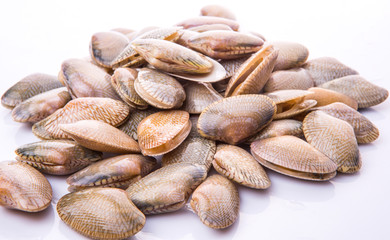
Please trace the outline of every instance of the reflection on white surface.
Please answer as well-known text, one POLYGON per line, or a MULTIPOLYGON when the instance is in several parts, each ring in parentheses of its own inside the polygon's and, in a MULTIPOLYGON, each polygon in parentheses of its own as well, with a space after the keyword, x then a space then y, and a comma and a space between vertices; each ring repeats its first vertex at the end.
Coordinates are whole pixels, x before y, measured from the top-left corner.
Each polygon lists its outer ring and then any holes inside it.
MULTIPOLYGON (((390 234, 389 222, 390 210, 389 204, 390 192, 388 176, 390 149, 390 104, 388 100, 380 105, 361 111, 380 129, 380 138, 373 143, 359 146, 363 162, 361 172, 352 175, 340 174, 330 181, 321 183, 298 180, 267 170, 273 185, 267 190, 254 190, 239 186, 241 204, 240 217, 232 227, 221 231, 211 229, 202 224, 195 214, 185 209, 173 213, 149 216, 142 231, 132 238, 141 240, 156 239, 349 239, 387 239, 390 234)), ((1 54, 0 61, 1 70, 0 93, 4 92, 17 81, 30 73, 43 72, 56 75, 63 60, 74 57, 87 57, 90 37, 93 33, 119 27, 138 29, 149 25, 167 26, 199 14, 200 7, 217 1, 200 0, 196 1, 74 1, 65 2, 49 1, 8 1, 0 10, 0 19, 2 28, 0 50, 1 54)), ((322 1, 297 0, 293 1, 219 1, 235 12, 243 29, 259 32, 270 40, 289 40, 304 44, 310 51, 310 58, 332 56, 358 71, 362 76, 380 86, 390 89, 390 69, 389 65, 390 41, 390 1, 364 1, 336 0, 322 1)), ((61 222, 55 210, 55 202, 68 191, 64 177, 49 176, 49 180, 53 187, 54 202, 46 211, 31 214, 0 208, 0 239, 57 239, 62 240, 86 239, 61 222)), ((18 146, 39 140, 31 132, 31 125, 12 122, 10 110, 0 107, 0 143, 1 161, 15 159, 14 151, 18 146)))

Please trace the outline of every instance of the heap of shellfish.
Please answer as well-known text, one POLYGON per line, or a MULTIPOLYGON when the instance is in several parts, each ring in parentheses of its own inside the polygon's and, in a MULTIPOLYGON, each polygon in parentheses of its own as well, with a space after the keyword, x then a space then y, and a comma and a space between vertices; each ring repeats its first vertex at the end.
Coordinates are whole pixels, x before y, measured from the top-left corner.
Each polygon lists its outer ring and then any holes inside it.
POLYGON ((93 34, 90 43, 90 59, 67 59, 59 67, 58 77, 39 73, 30 75, 21 80, 4 93, 1 99, 2 106, 12 109, 12 117, 16 122, 33 122, 32 132, 42 140, 16 148, 17 161, 0 162, 0 205, 28 212, 42 211, 50 205, 53 190, 43 174, 68 175, 69 193, 58 200, 57 213, 64 222, 79 233, 94 239, 121 239, 134 235, 142 229, 146 221, 145 215, 176 211, 184 207, 190 198, 190 206, 204 224, 215 229, 226 228, 233 224, 239 215, 239 194, 235 183, 254 189, 267 189, 272 185, 266 171, 272 170, 291 177, 315 181, 326 181, 335 177, 337 172, 355 173, 363 166, 358 144, 371 143, 379 137, 379 129, 358 111, 381 103, 387 99, 389 91, 366 80, 355 70, 331 57, 325 57, 308 60, 309 50, 301 44, 292 42, 267 41, 261 34, 242 32, 234 14, 221 6, 209 5, 201 9, 201 16, 185 20, 173 26, 159 28, 149 27, 138 31, 118 29, 93 34), (102 160, 102 152, 119 154, 102 160))

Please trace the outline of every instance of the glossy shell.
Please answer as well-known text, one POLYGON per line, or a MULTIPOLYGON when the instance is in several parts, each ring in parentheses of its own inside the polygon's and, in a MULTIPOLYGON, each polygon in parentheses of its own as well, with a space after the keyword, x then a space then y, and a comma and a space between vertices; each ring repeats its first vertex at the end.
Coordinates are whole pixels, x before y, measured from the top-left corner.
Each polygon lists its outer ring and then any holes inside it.
POLYGON ((183 105, 182 109, 192 114, 199 114, 208 106, 214 102, 219 100, 223 98, 212 86, 212 85, 207 83, 187 82, 184 86, 185 93, 186 95, 186 99, 183 105))
POLYGON ((274 71, 291 69, 292 68, 298 67, 305 63, 309 55, 309 52, 307 48, 301 44, 292 42, 271 42, 271 43, 275 48, 279 50, 278 58, 277 59, 275 64, 274 71))

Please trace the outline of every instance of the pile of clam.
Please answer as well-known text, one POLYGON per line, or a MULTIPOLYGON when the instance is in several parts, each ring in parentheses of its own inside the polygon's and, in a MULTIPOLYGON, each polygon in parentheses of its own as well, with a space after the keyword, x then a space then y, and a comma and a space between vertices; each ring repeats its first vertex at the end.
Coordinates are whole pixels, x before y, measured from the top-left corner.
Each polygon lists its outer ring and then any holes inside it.
POLYGON ((220 6, 205 6, 201 12, 201 16, 188 19, 170 27, 156 28, 150 27, 137 31, 122 28, 94 34, 90 41, 90 59, 70 59, 63 61, 58 77, 39 73, 27 76, 5 92, 1 99, 2 106, 12 109, 12 117, 16 122, 33 122, 32 131, 41 141, 16 148, 16 161, 0 162, 0 205, 30 212, 41 211, 50 205, 52 194, 51 186, 43 174, 68 175, 69 193, 58 200, 57 209, 59 217, 73 229, 88 237, 96 239, 121 239, 134 235, 144 227, 145 215, 176 211, 184 206, 191 197, 190 206, 204 224, 215 229, 226 228, 234 223, 239 213, 239 198, 236 184, 257 189, 268 189, 272 183, 263 167, 296 178, 324 182, 335 177, 337 172, 352 173, 359 171, 362 165, 358 145, 375 141, 379 135, 378 129, 357 110, 382 103, 388 96, 388 91, 366 80, 354 70, 333 58, 325 57, 308 60, 309 50, 299 43, 266 41, 260 34, 239 31, 239 26, 232 13, 220 6), (113 157, 103 159, 103 153, 114 153, 113 157))

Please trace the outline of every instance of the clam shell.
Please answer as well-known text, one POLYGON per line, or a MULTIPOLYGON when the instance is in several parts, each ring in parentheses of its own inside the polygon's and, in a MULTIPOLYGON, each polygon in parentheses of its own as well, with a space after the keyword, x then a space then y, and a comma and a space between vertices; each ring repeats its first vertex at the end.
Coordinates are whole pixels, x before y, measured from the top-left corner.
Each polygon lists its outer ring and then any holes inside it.
POLYGON ((314 88, 309 88, 308 91, 310 91, 314 93, 314 94, 305 97, 305 100, 310 99, 316 100, 317 102, 317 107, 323 106, 336 102, 341 102, 347 105, 356 110, 357 110, 358 106, 358 104, 356 100, 344 94, 335 91, 317 87, 312 87, 314 88))
POLYGON ((62 197, 57 204, 57 211, 59 216, 69 227, 85 236, 95 239, 123 239, 132 236, 141 230, 145 223, 145 217, 130 200, 129 201, 124 190, 111 188, 92 188, 68 194, 62 197))
POLYGON ((239 196, 238 191, 234 184, 231 181, 220 175, 215 174, 207 178, 193 193, 190 203, 191 207, 205 225, 215 229, 221 229, 229 227, 235 222, 239 215, 239 196))
POLYGON ((152 171, 157 164, 156 160, 154 158, 146 157, 136 154, 127 154, 108 158, 95 163, 68 177, 66 181, 70 185, 68 190, 72 191, 76 191, 87 188, 94 187, 106 187, 127 188, 131 183, 136 181, 143 177, 152 171))
POLYGON ((224 24, 211 24, 207 25, 203 25, 195 27, 189 28, 188 30, 200 33, 209 31, 220 30, 229 31, 233 31, 228 25, 224 24))
POLYGON ((178 39, 177 38, 176 43, 185 47, 189 47, 188 44, 189 39, 198 34, 199 34, 198 32, 190 30, 191 29, 184 30, 186 29, 183 29, 179 31, 182 33, 178 39))
POLYGON ((144 119, 139 123, 137 132, 138 134, 138 141, 143 155, 153 156, 158 155, 164 154, 172 150, 180 145, 188 135, 191 129, 191 123, 188 112, 177 110, 170 110, 168 111, 163 111, 150 115, 144 119))
POLYGON ((338 167, 337 171, 345 173, 353 173, 358 171, 361 167, 361 159, 354 131, 351 125, 344 121, 331 116, 326 113, 319 111, 315 111, 308 114, 303 121, 303 130, 306 140, 315 148, 329 157, 332 161, 336 163, 338 167))
POLYGON ((336 176, 337 165, 325 155, 300 138, 292 136, 279 136, 277 137, 269 138, 256 141, 251 144, 251 152, 255 159, 260 162, 263 166, 285 175, 307 180, 320 181, 328 180, 336 176))
POLYGON ((199 165, 187 163, 176 163, 161 168, 149 174, 133 184, 126 190, 128 198, 145 214, 152 214, 176 211, 184 206, 193 190, 206 178, 207 174, 205 168, 199 165))
POLYGON ((224 18, 228 19, 235 20, 235 15, 228 9, 220 5, 208 5, 201 8, 201 15, 204 16, 211 16, 224 18))
MULTIPOLYGON (((228 60, 221 60, 220 63, 225 69, 226 71, 226 76, 224 77, 228 78, 232 77, 240 68, 242 64, 244 64, 248 58, 249 57, 245 57, 241 58, 228 60)), ((225 86, 225 90, 226 88, 228 86, 225 86)), ((217 83, 219 83, 218 81, 217 83)))
POLYGON ((264 47, 254 54, 242 64, 235 74, 231 77, 225 93, 225 97, 237 95, 248 94, 258 94, 263 88, 269 78, 271 74, 278 55, 278 51, 273 48, 273 46, 268 44, 263 46, 264 47))
POLYGON ((38 94, 57 88, 63 87, 62 83, 58 80, 56 76, 54 76, 42 73, 34 73, 36 74, 31 74, 25 77, 19 81, 11 87, 2 95, 1 99, 1 103, 4 107, 13 109, 17 105, 26 100, 38 94))
POLYGON ((214 140, 222 141, 233 145, 241 142, 250 137, 258 132, 271 121, 276 111, 275 103, 269 98, 265 96, 252 94, 253 95, 241 95, 222 99, 208 106, 200 115, 198 123, 198 132, 204 137, 214 140))
POLYGON ((271 42, 271 43, 275 48, 279 50, 279 53, 275 64, 274 71, 283 70, 285 70, 298 67, 305 63, 309 55, 309 51, 306 47, 301 44, 292 42, 288 42, 276 41, 275 42, 271 42))
POLYGON ((64 138, 68 138, 68 136, 59 129, 58 125, 64 123, 71 123, 83 120, 98 120, 109 124, 113 126, 117 126, 124 122, 128 115, 130 110, 128 106, 124 103, 110 98, 77 98, 67 103, 63 108, 58 110, 48 117, 34 124, 32 128, 33 133, 38 137, 43 139, 64 138))
POLYGON ((220 17, 212 16, 200 16, 198 17, 190 18, 180 22, 181 23, 176 24, 177 26, 181 26, 185 28, 186 29, 194 27, 203 25, 218 24, 223 24, 228 25, 232 30, 237 31, 239 27, 239 23, 233 20, 220 17))
POLYGON ((260 189, 265 189, 271 187, 271 182, 268 177, 266 173, 260 164, 254 159, 252 155, 245 150, 239 147, 231 145, 224 145, 220 147, 214 156, 213 165, 217 172, 225 176, 231 180, 240 184, 251 188, 260 189))
POLYGON ((295 69, 276 71, 273 72, 264 87, 264 92, 271 92, 279 90, 297 89, 306 90, 314 86, 313 81, 311 77, 307 72, 307 71, 302 68, 295 68, 295 69))
POLYGON ((37 122, 47 117, 54 112, 59 109, 66 105, 67 102, 71 100, 71 96, 70 95, 65 87, 53 89, 48 91, 34 96, 26 100, 19 104, 13 109, 12 113, 12 117, 14 121, 21 122, 37 122))
POLYGON ((320 58, 313 59, 305 63, 302 67, 308 71, 314 82, 314 86, 318 86, 322 84, 331 80, 349 75, 353 75, 358 74, 358 72, 345 65, 336 59, 331 57, 322 57, 320 58))
POLYGON ((183 87, 177 80, 170 76, 156 70, 145 68, 141 68, 143 69, 139 70, 138 76, 134 83, 135 90, 142 99, 151 105, 157 108, 164 109, 168 109, 177 108, 181 107, 186 97, 186 94, 183 87))
POLYGON ((73 141, 67 140, 47 140, 26 144, 14 150, 17 155, 16 160, 26 163, 34 167, 44 173, 55 175, 65 175, 73 173, 85 167, 94 162, 102 159, 102 153, 85 148, 73 141))
POLYGON ((46 178, 38 171, 32 167, 24 163, 18 162, 4 161, 0 163, 0 206, 28 212, 36 212, 41 211, 49 207, 52 199, 52 189, 50 184, 46 178))
POLYGON ((356 100, 358 104, 358 108, 366 108, 374 106, 383 102, 388 98, 389 92, 385 89, 374 84, 368 81, 364 78, 358 75, 351 75, 329 81, 319 86, 322 88, 324 88, 338 92, 348 96, 356 100))
POLYGON ((280 136, 289 135, 295 136, 301 138, 303 137, 302 122, 300 121, 295 120, 291 119, 285 119, 281 120, 275 120, 273 121, 263 129, 254 136, 246 142, 251 143, 258 140, 263 139, 280 136))
POLYGON ((150 115, 158 112, 162 110, 153 108, 149 108, 145 110, 136 110, 131 112, 127 121, 118 127, 118 129, 122 131, 134 139, 134 140, 138 140, 137 129, 140 122, 145 118, 150 115))
POLYGON ((118 129, 114 127, 109 124, 99 121, 95 120, 82 120, 74 123, 62 124, 58 125, 61 130, 70 137, 74 139, 76 142, 85 147, 97 151, 105 152, 122 153, 136 153, 141 151, 136 141, 129 136, 118 129))
POLYGON ((208 106, 214 102, 219 100, 223 98, 212 86, 211 84, 207 83, 187 82, 184 87, 186 98, 183 105, 182 109, 192 114, 199 114, 208 106))
POLYGON ((296 102, 291 108, 287 109, 282 112, 276 114, 274 117, 275 121, 277 119, 284 119, 289 118, 300 115, 300 114, 304 113, 313 107, 317 105, 317 101, 316 100, 308 99, 309 100, 304 100, 301 102, 296 102))

